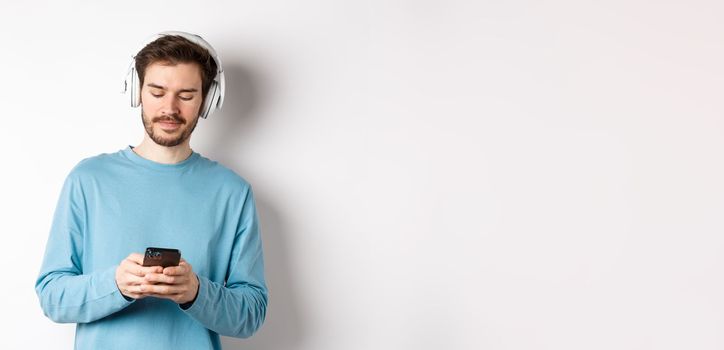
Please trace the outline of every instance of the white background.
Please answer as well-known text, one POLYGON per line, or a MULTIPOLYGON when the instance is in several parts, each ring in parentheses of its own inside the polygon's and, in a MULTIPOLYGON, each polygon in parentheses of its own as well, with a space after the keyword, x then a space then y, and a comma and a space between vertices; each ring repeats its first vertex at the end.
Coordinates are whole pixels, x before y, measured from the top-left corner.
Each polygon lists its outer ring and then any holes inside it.
POLYGON ((139 114, 118 91, 133 52, 147 36, 166 29, 199 33, 216 47, 226 68, 228 85, 225 109, 199 124, 192 141, 193 149, 234 169, 254 185, 260 212, 271 300, 266 324, 255 337, 245 340, 223 338, 227 349, 521 349, 724 349, 724 234, 724 125, 721 102, 724 89, 724 4, 719 1, 429 1, 273 0, 269 1, 63 2, 3 2, 0 6, 1 122, 0 227, 3 236, 0 349, 72 348, 74 325, 56 324, 43 316, 34 289, 55 205, 64 177, 80 159, 138 144, 143 134, 139 114))

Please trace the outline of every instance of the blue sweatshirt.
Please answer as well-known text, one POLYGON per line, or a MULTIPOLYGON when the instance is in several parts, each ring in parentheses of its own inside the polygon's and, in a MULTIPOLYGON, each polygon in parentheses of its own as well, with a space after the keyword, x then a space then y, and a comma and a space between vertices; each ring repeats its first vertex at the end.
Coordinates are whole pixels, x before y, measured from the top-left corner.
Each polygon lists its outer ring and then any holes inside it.
POLYGON ((54 322, 76 323, 75 349, 221 349, 219 336, 248 337, 260 327, 266 316, 267 290, 264 278, 262 247, 253 193, 249 183, 227 168, 194 152, 188 159, 176 164, 162 164, 140 157, 130 148, 85 159, 75 166, 66 179, 55 211, 42 265, 35 287, 44 313, 54 322), (136 300, 123 297, 115 282, 116 267, 131 253, 144 253, 146 247, 177 248, 199 278, 200 283, 196 300, 187 309, 168 299, 149 297, 136 300))

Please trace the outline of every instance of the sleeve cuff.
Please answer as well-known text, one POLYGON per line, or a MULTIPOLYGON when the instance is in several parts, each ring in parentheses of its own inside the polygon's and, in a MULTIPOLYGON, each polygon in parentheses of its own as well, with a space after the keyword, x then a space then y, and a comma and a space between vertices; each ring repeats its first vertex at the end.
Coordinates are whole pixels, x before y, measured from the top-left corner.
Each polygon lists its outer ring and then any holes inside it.
POLYGON ((190 301, 186 303, 180 304, 178 305, 184 310, 190 308, 197 299, 200 288, 200 281, 198 277, 198 275, 194 274, 197 278, 197 280, 199 283, 199 285, 197 287, 197 292, 194 298, 190 301))
POLYGON ((119 306, 126 306, 136 301, 134 299, 126 296, 122 294, 116 283, 115 276, 116 266, 113 266, 102 272, 102 276, 101 280, 103 284, 104 291, 106 289, 108 294, 113 294, 113 299, 115 304, 119 306))
POLYGON ((202 313, 205 308, 203 304, 205 303, 207 299, 209 285, 211 281, 205 277, 201 276, 197 274, 199 285, 196 297, 193 301, 183 304, 179 304, 180 308, 185 312, 193 316, 202 313))

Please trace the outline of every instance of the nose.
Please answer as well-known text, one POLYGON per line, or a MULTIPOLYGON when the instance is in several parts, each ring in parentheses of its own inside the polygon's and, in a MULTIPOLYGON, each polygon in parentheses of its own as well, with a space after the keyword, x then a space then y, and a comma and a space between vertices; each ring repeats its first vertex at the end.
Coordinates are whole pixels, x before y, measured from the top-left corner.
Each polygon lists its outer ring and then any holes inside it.
POLYGON ((161 106, 160 112, 164 115, 178 115, 180 112, 178 99, 172 94, 165 94, 162 101, 161 106))

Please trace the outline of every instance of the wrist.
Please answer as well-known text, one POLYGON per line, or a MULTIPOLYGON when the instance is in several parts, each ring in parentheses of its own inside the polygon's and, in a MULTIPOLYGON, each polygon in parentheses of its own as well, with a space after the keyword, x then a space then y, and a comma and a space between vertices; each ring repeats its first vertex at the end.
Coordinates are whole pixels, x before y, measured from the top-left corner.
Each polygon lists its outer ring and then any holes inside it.
POLYGON ((126 295, 120 287, 119 281, 120 267, 121 266, 117 266, 115 270, 114 277, 114 282, 116 287, 122 296, 126 301, 134 301, 135 299, 130 296, 126 295))
POLYGON ((197 275, 194 273, 193 275, 196 282, 195 285, 195 290, 193 298, 189 301, 182 303, 179 304, 182 309, 187 309, 193 305, 193 304, 196 300, 197 299, 200 286, 200 282, 197 275))

